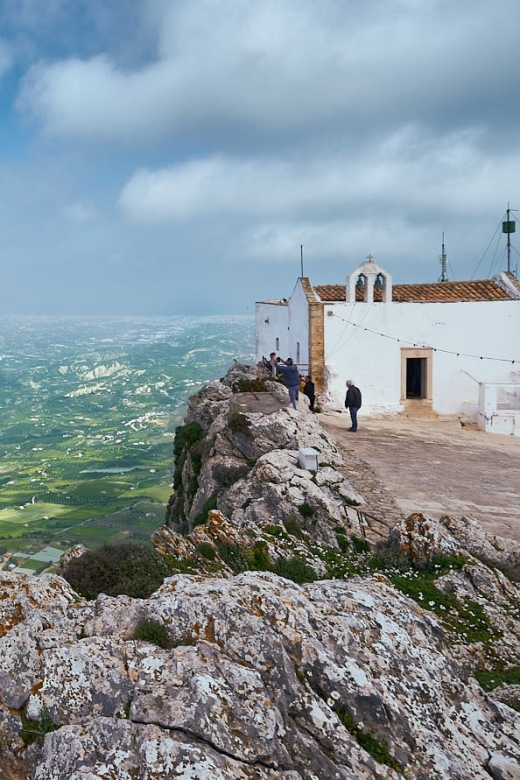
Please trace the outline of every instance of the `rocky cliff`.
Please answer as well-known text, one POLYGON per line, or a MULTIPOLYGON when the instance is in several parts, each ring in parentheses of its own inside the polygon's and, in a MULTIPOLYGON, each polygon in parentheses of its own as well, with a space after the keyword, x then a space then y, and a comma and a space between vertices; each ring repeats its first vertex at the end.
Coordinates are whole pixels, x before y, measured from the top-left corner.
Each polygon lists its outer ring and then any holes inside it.
POLYGON ((154 535, 154 542, 178 570, 147 600, 101 595, 91 602, 79 597, 61 576, 30 577, 0 573, 0 777, 45 780, 174 780, 362 780, 370 778, 490 778, 508 780, 520 779, 520 701, 518 685, 520 646, 520 593, 517 578, 520 551, 512 542, 485 535, 471 519, 446 518, 436 523, 418 514, 404 520, 386 540, 369 544, 362 499, 341 476, 341 456, 302 401, 296 411, 289 407, 285 389, 238 365, 221 381, 210 385, 191 399, 186 421, 176 437, 175 493, 169 508, 168 523, 154 535), (144 620, 164 631, 167 641, 137 639, 136 627, 144 620), (319 470, 301 469, 297 455, 301 446, 318 450, 319 470))

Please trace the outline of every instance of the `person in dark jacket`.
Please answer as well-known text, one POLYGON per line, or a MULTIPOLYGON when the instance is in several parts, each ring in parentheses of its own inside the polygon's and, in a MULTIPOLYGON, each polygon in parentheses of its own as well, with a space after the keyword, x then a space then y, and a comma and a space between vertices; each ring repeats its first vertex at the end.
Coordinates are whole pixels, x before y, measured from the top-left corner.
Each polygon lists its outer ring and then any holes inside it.
POLYGON ((314 412, 315 394, 315 385, 311 380, 311 376, 305 377, 305 382, 303 392, 309 399, 309 407, 310 411, 314 412))
POLYGON ((299 396, 300 376, 298 369, 291 358, 289 358, 285 361, 285 365, 281 363, 277 364, 276 370, 278 374, 282 374, 288 389, 289 397, 292 405, 296 410, 296 402, 299 396))
POLYGON ((351 419, 351 426, 348 430, 351 432, 356 432, 358 427, 357 420, 357 414, 362 404, 362 399, 361 392, 358 387, 355 386, 354 381, 350 379, 346 381, 347 391, 345 401, 345 406, 349 411, 351 419))

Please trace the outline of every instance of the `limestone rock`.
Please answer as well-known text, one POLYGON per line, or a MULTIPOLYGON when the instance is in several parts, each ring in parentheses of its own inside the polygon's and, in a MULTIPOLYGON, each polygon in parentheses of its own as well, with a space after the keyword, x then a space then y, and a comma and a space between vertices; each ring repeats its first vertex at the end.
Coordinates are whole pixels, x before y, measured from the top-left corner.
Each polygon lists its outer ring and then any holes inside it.
POLYGON ((68 599, 69 590, 59 577, 48 578, 44 602, 38 579, 4 574, 2 607, 7 615, 24 599, 37 602, 41 625, 34 624, 35 612, 27 611, 15 625, 8 626, 1 640, 0 656, 24 636, 25 677, 4 678, 0 694, 0 755, 37 780, 96 778, 242 778, 248 780, 306 780, 313 777, 352 780, 411 777, 416 779, 513 778, 520 761, 519 713, 485 695, 473 678, 466 678, 452 658, 448 640, 437 619, 376 577, 326 581, 300 586, 269 573, 248 572, 228 579, 181 575, 169 579, 146 601, 102 596, 95 603, 68 599), (143 613, 167 625, 172 647, 166 650, 133 639, 133 627, 143 613), (44 713, 56 728, 25 750, 20 735, 23 709, 36 725, 44 713))

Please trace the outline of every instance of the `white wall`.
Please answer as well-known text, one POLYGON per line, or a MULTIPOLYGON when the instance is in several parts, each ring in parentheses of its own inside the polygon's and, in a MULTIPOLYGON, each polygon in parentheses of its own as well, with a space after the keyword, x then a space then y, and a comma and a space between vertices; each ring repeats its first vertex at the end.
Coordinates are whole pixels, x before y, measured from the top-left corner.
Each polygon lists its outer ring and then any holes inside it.
POLYGON ((284 360, 290 357, 305 369, 309 361, 308 352, 309 339, 308 328, 308 306, 306 296, 300 281, 298 280, 288 302, 260 302, 255 305, 255 331, 256 335, 255 352, 255 358, 257 363, 263 356, 268 357, 271 351, 276 351, 284 360), (300 355, 297 359, 297 343, 300 343, 300 355), (278 338, 279 348, 276 347, 278 338))
POLYGON ((271 352, 275 351, 278 354, 284 354, 287 350, 287 339, 289 316, 289 309, 287 304, 277 303, 262 303, 256 303, 255 310, 255 361, 258 362, 264 356, 268 358, 271 352), (277 338, 280 345, 280 349, 277 348, 277 338))
POLYGON ((282 354, 282 358, 291 357, 295 361, 304 373, 308 370, 309 356, 309 343, 308 320, 309 322, 308 303, 305 293, 300 281, 298 281, 294 289, 290 299, 290 309, 288 338, 289 339, 287 356, 282 354), (298 342, 300 346, 298 358, 297 354, 297 346, 298 342))
POLYGON ((333 405, 343 406, 346 380, 351 377, 362 390, 364 413, 401 410, 401 348, 415 346, 433 348, 432 382, 433 410, 443 414, 455 414, 461 411, 464 404, 477 407, 479 382, 508 382, 514 369, 511 360, 520 361, 520 301, 503 301, 451 303, 380 303, 330 304, 325 307, 325 362, 329 372, 327 385, 329 402, 333 405), (509 362, 481 360, 480 356, 504 359, 509 362))

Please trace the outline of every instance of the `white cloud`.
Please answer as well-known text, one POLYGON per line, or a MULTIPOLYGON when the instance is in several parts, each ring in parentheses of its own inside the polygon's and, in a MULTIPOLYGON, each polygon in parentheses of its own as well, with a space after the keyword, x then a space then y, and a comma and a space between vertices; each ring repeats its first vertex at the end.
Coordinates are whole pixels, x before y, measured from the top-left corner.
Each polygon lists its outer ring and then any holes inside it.
MULTIPOLYGON (((155 61, 129 71, 118 68, 108 53, 86 60, 75 59, 37 64, 26 78, 19 105, 40 122, 47 134, 83 138, 136 140, 164 138, 193 127, 210 137, 216 126, 275 133, 292 131, 298 138, 308 130, 341 122, 345 130, 413 121, 422 115, 440 123, 463 109, 467 114, 512 89, 504 75, 520 63, 514 20, 520 17, 517 0, 503 0, 501 15, 510 19, 500 35, 489 39, 490 25, 496 23, 497 9, 483 1, 470 3, 416 2, 366 0, 365 4, 307 0, 262 0, 223 0, 217 4, 210 0, 183 0, 154 7, 158 41, 155 61)), ((492 112, 487 121, 497 121, 492 112)))
POLYGON ((300 255, 300 246, 303 246, 304 267, 312 267, 316 283, 329 283, 342 282, 341 277, 325 280, 319 268, 323 261, 334 260, 350 269, 365 259, 369 252, 386 264, 400 260, 403 248, 409 251, 410 247, 426 245, 435 246, 439 237, 429 228, 422 224, 410 224, 397 217, 384 220, 375 220, 368 215, 359 215, 349 220, 285 222, 263 224, 245 233, 241 241, 241 253, 243 257, 264 261, 274 261, 299 267, 300 255))
POLYGON ((273 157, 243 159, 221 155, 194 160, 154 171, 147 169, 138 170, 123 188, 119 201, 121 209, 131 219, 145 222, 180 221, 217 216, 271 220, 293 218, 342 218, 348 221, 349 215, 378 210, 388 213, 405 213, 425 216, 429 212, 454 215, 487 212, 501 204, 507 192, 513 192, 520 172, 520 152, 497 153, 492 157, 485 157, 481 148, 482 136, 473 129, 437 138, 416 127, 409 127, 380 142, 378 146, 367 145, 351 155, 349 148, 318 155, 310 159, 304 156, 281 160, 273 157))
POLYGON ((74 222, 82 223, 91 221, 97 217, 97 209, 91 204, 83 201, 79 201, 67 205, 64 209, 65 216, 74 222))

